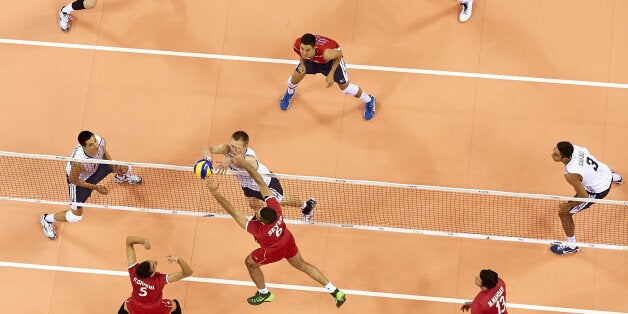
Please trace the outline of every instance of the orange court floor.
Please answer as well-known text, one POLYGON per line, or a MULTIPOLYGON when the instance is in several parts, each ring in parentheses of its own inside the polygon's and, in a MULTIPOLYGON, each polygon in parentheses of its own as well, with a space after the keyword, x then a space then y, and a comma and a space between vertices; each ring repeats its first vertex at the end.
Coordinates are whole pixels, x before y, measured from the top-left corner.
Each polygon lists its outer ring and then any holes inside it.
MULTIPOLYGON (((559 195, 573 195, 573 189, 562 179, 563 166, 549 157, 557 141, 567 140, 586 148, 617 172, 627 175, 628 99, 628 20, 621 18, 628 9, 628 0, 516 1, 476 0, 470 21, 459 23, 457 0, 429 0, 263 1, 100 0, 94 9, 75 12, 71 31, 64 33, 57 28, 58 10, 66 1, 0 1, 0 151, 69 156, 82 129, 91 130, 107 139, 107 149, 115 160, 189 166, 200 157, 203 146, 227 141, 234 130, 246 130, 261 161, 276 173, 559 195), (351 81, 378 98, 376 114, 372 121, 363 121, 360 101, 341 93, 338 87, 324 88, 324 76, 307 76, 298 87, 290 109, 282 112, 277 106, 298 58, 292 51, 293 40, 307 32, 329 36, 340 43, 351 81), (562 79, 559 85, 542 79, 562 79), (491 75, 478 79, 477 72, 491 75)), ((139 259, 157 259, 162 272, 178 270, 166 262, 166 254, 177 253, 194 268, 193 278, 167 286, 163 296, 180 300, 185 313, 459 313, 460 304, 478 294, 473 278, 484 268, 492 268, 506 281, 510 314, 551 313, 563 308, 628 313, 628 251, 585 248, 573 256, 554 257, 545 244, 522 243, 361 230, 299 224, 290 225, 304 258, 321 269, 335 285, 348 291, 348 300, 339 310, 315 282, 283 261, 263 268, 276 300, 253 308, 244 300, 255 292, 243 262, 256 243, 230 219, 183 216, 89 208, 80 224, 57 223, 58 239, 51 241, 42 236, 38 215, 66 209, 60 206, 0 201, 3 218, 0 222, 0 313, 114 313, 131 291, 125 272, 124 238, 129 234, 149 238, 153 250, 137 249, 139 259)), ((613 189, 607 199, 625 200, 628 195, 626 185, 613 189)))

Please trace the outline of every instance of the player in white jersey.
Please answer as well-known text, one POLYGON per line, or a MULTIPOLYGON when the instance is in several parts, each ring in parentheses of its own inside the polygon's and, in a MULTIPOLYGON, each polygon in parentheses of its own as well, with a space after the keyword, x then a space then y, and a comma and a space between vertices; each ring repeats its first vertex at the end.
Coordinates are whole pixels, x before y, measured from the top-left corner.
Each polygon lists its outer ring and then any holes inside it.
MULTIPOLYGON (((126 166, 110 165, 86 162, 68 162, 66 166, 66 177, 68 184, 70 200, 72 202, 84 203, 90 197, 93 190, 95 190, 101 194, 108 194, 109 192, 105 186, 97 184, 112 172, 116 172, 113 182, 120 183, 127 182, 134 185, 142 183, 142 177, 130 174, 130 168, 126 166)), ((83 160, 98 159, 112 160, 106 149, 105 140, 89 131, 82 131, 77 138, 79 143, 70 157, 83 160)), ((59 212, 55 214, 45 214, 41 215, 40 220, 45 236, 52 240, 56 238, 56 233, 52 224, 54 221, 65 221, 73 223, 78 222, 82 219, 82 207, 74 205, 72 205, 70 210, 59 212)))
MULTIPOLYGON (((248 145, 249 141, 249 137, 247 133, 243 131, 237 131, 232 134, 229 144, 223 143, 218 145, 205 147, 204 151, 204 155, 209 158, 212 154, 223 154, 226 158, 214 165, 219 174, 223 174, 229 169, 236 171, 244 171, 242 165, 239 166, 233 162, 232 153, 243 152, 246 161, 252 165, 262 176, 265 182, 269 187, 282 206, 288 206, 301 208, 302 216, 302 220, 309 221, 314 214, 314 209, 316 205, 316 200, 312 198, 304 202, 300 198, 285 194, 278 179, 267 175, 272 173, 268 168, 258 161, 256 154, 248 145)), ((249 205, 253 210, 257 210, 263 206, 263 198, 255 181, 247 174, 236 175, 236 176, 248 201, 249 205)))
MULTIPOLYGON (((623 178, 618 174, 613 172, 609 167, 592 156, 586 148, 574 145, 568 142, 564 141, 558 143, 553 150, 552 157, 555 162, 560 162, 565 164, 565 178, 567 182, 573 186, 576 192, 575 197, 583 198, 602 199, 609 193, 612 183, 623 184, 623 178)), ((579 248, 571 243, 576 242, 575 235, 575 227, 573 219, 573 215, 591 206, 593 202, 579 202, 569 201, 560 204, 558 214, 561 220, 562 226, 567 237, 567 243, 554 242, 550 248, 552 252, 560 255, 578 252, 579 248)))

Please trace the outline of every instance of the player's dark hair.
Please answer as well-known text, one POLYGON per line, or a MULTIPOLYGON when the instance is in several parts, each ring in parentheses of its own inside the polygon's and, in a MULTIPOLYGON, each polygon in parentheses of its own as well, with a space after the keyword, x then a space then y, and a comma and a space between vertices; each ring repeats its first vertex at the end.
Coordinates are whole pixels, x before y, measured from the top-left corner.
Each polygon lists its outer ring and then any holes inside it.
POLYGON ((566 158, 571 158, 571 157, 573 153, 574 149, 573 145, 569 142, 565 141, 564 141, 557 143, 557 146, 556 146, 561 154, 561 157, 566 158))
POLYGON ((301 44, 308 45, 315 47, 316 43, 316 39, 315 35, 309 33, 305 33, 301 38, 301 44))
POLYGON ((482 286, 486 287, 487 289, 491 289, 495 287, 497 285, 498 279, 498 274, 495 272, 489 269, 482 269, 480 273, 480 278, 482 282, 482 286))
POLYGON ((274 223, 277 218, 277 214, 275 210, 269 207, 263 207, 260 211, 260 216, 263 223, 268 224, 274 223))
POLYGON ((249 137, 247 133, 243 131, 240 130, 235 132, 232 135, 232 139, 236 140, 237 141, 242 140, 244 144, 244 145, 248 145, 249 139, 249 137))
POLYGON ((81 146, 85 146, 87 141, 94 135, 92 132, 85 130, 81 132, 80 132, 78 136, 78 142, 79 142, 81 146))
POLYGON ((136 269, 135 273, 139 278, 144 279, 149 277, 152 275, 151 266, 151 265, 149 261, 144 261, 140 263, 136 269))

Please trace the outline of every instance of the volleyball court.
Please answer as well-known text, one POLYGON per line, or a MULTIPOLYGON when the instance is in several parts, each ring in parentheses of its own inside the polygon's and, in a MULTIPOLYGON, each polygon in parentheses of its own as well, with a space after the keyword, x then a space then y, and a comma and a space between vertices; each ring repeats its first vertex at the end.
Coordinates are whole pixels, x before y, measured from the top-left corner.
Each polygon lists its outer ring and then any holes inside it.
MULTIPOLYGON (((559 4, 478 1, 469 24, 457 24, 455 2, 323 2, 319 7, 332 8, 317 22, 311 7, 297 3, 262 4, 234 1, 209 3, 101 1, 94 11, 81 15, 72 33, 62 34, 54 26, 55 5, 24 2, 0 5, 3 16, 2 38, 93 45, 89 47, 41 47, 41 43, 1 44, 3 112, 0 118, 0 151, 68 156, 79 130, 89 129, 106 138, 114 160, 184 166, 181 170, 158 169, 144 172, 145 185, 134 187, 106 183, 113 193, 89 199, 97 206, 88 208, 80 224, 58 224, 58 240, 44 239, 37 220, 40 214, 66 210, 64 160, 2 157, 2 195, 36 202, 3 201, 1 273, 5 283, 0 299, 8 313, 111 313, 130 294, 122 241, 129 234, 147 237, 153 245, 152 251, 137 250, 139 259, 158 259, 162 272, 177 270, 165 262, 165 255, 175 253, 192 263, 193 278, 167 286, 164 296, 181 300, 185 313, 225 312, 322 313, 458 313, 461 303, 476 296, 474 278, 482 268, 492 268, 508 283, 509 313, 575 312, 592 309, 609 312, 626 312, 626 251, 587 247, 571 257, 559 258, 549 252, 546 241, 562 240, 555 199, 533 199, 493 195, 488 190, 561 195, 573 194, 562 177, 562 166, 552 162, 549 155, 555 142, 567 139, 583 145, 618 172, 628 174, 622 142, 628 132, 622 118, 626 116, 624 89, 404 73, 387 68, 374 70, 349 69, 349 78, 378 96, 378 111, 371 122, 362 121, 358 101, 342 95, 335 87, 324 90, 322 77, 307 77, 299 87, 290 111, 280 112, 277 104, 293 67, 280 60, 295 60, 290 44, 305 31, 331 35, 340 43, 348 64, 476 72, 607 82, 625 82, 623 54, 628 47, 621 39, 627 22, 611 18, 626 5, 609 1, 572 3, 568 20, 559 4), (316 197, 320 202, 312 224, 299 223, 299 213, 286 211, 302 255, 348 293, 348 302, 338 311, 330 297, 310 279, 282 262, 263 268, 277 300, 252 309, 244 300, 255 291, 242 260, 256 245, 249 235, 221 212, 189 170, 206 144, 224 142, 237 128, 246 130, 262 162, 279 174, 297 174, 342 180, 308 180, 280 177, 287 190, 302 197, 316 197), (261 63, 215 58, 105 51, 98 47, 122 47, 270 58, 278 62, 261 63), (415 186, 356 184, 351 179, 476 189, 476 193, 436 191, 415 186), (554 22, 573 26, 568 30, 552 27, 554 22), (507 15, 527 21, 510 24, 507 15), (560 57, 567 51, 577 62, 560 57), (507 241, 480 239, 473 234, 507 241), (162 16, 177 11, 169 21, 162 16), (550 19, 537 16, 554 13, 550 19)), ((575 217, 579 242, 626 247, 626 210, 620 203, 598 204, 575 217)), ((220 177, 231 198, 244 212, 248 210, 232 177, 220 177)), ((614 188, 608 199, 625 199, 625 188, 614 188)))

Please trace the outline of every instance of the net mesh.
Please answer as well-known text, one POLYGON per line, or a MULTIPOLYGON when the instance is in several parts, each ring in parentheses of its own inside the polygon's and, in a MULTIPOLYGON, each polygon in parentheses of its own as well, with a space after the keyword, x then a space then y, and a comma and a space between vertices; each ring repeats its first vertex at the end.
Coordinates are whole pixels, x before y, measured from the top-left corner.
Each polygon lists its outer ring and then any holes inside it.
MULTIPOLYGON (((565 239, 557 213, 559 203, 565 201, 556 197, 538 195, 524 196, 512 193, 444 188, 308 177, 277 175, 286 194, 305 201, 314 197, 318 203, 312 221, 340 225, 355 225, 502 236, 536 239, 565 239)), ((191 167, 139 164, 133 164, 133 173, 143 177, 142 185, 115 184, 112 173, 100 183, 109 189, 109 194, 102 195, 95 191, 86 203, 100 205, 208 213, 227 214, 213 199, 201 180, 194 176, 191 167)), ((0 197, 62 202, 69 202, 69 196, 65 168, 69 158, 54 156, 30 155, 4 152, 0 152, 0 197)), ((627 246, 628 242, 628 226, 626 202, 603 202, 573 216, 575 221, 578 241, 583 242, 627 246)), ((220 191, 229 201, 246 215, 253 215, 234 174, 212 175, 220 185, 220 191)), ((284 206, 284 216, 289 219, 301 219, 301 208, 284 206)))

